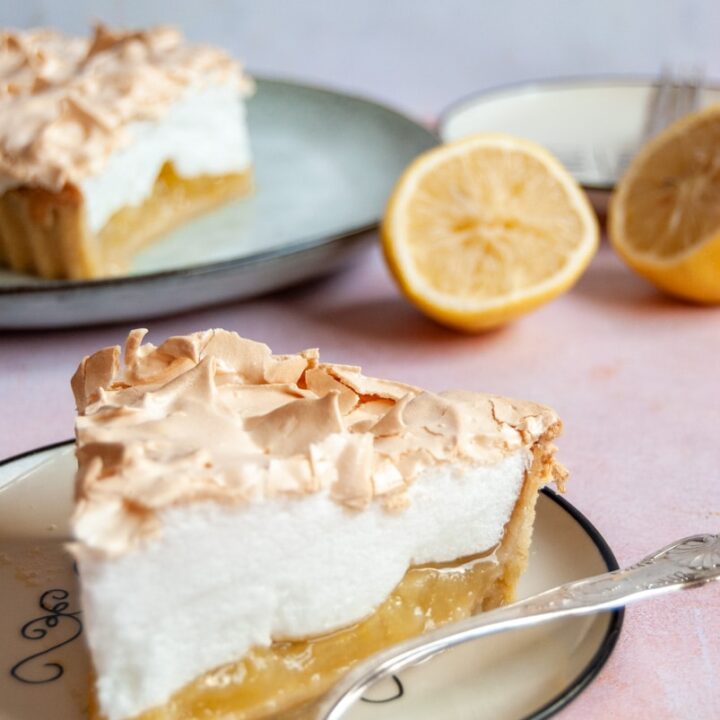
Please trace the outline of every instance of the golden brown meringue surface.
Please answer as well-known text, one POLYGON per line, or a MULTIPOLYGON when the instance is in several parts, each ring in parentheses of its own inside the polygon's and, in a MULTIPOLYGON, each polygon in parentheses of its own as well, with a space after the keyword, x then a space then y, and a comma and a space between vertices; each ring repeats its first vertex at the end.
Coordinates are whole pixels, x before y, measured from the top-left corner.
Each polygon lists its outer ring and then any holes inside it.
MULTIPOLYGON (((84 359, 71 381, 79 413, 76 425, 80 469, 77 482, 76 535, 88 546, 109 555, 119 554, 161 530, 160 511, 172 506, 204 500, 235 504, 252 504, 279 497, 301 497, 326 492, 336 503, 357 512, 379 502, 388 512, 402 512, 408 501, 407 490, 417 475, 431 465, 451 461, 494 464, 509 452, 551 439, 561 431, 558 416, 548 407, 481 393, 452 391, 435 394, 401 383, 366 377, 357 366, 321 363, 316 349, 289 355, 273 355, 267 346, 218 329, 169 338, 158 347, 142 342, 146 330, 133 330, 126 341, 123 364, 119 347, 106 348, 84 359)), ((554 465, 556 480, 562 480, 562 466, 554 465)))
POLYGON ((185 43, 179 31, 169 27, 158 27, 142 31, 116 31, 97 25, 91 38, 68 37, 49 29, 0 32, 0 189, 17 185, 30 185, 58 191, 67 183, 76 183, 102 169, 112 153, 130 142, 127 126, 134 122, 160 118, 189 87, 202 88, 213 84, 233 82, 247 93, 253 87, 239 64, 223 51, 209 46, 185 43))

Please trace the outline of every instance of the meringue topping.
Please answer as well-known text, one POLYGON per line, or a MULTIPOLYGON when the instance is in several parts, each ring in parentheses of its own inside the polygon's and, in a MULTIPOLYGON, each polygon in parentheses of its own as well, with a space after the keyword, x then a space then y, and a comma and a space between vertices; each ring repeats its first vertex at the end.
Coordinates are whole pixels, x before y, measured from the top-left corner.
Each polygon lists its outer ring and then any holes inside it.
POLYGON ((112 153, 132 141, 131 123, 142 120, 154 120, 163 116, 188 88, 202 88, 214 84, 233 82, 237 84, 239 94, 248 94, 253 87, 239 64, 223 51, 209 46, 187 44, 177 29, 158 27, 143 31, 115 31, 98 24, 90 39, 65 36, 50 29, 0 32, 0 187, 31 185, 58 191, 67 183, 77 184, 85 177, 96 174, 103 168, 112 153))
MULTIPOLYGON (((123 366, 120 347, 109 347, 83 359, 71 382, 79 414, 76 423, 78 470, 76 489, 75 535, 88 546, 111 555, 121 553, 161 529, 160 511, 170 506, 204 500, 249 505, 281 496, 298 498, 322 491, 352 511, 361 511, 377 501, 389 511, 401 511, 407 504, 406 491, 417 475, 429 466, 448 461, 494 464, 510 452, 555 438, 562 426, 555 412, 544 406, 481 393, 457 391, 434 394, 409 385, 364 376, 359 367, 321 363, 315 348, 293 355, 273 355, 268 346, 218 329, 170 338, 158 347, 142 342, 147 330, 133 330, 126 341, 123 366)), ((564 471, 556 464, 555 479, 562 482, 564 471)))

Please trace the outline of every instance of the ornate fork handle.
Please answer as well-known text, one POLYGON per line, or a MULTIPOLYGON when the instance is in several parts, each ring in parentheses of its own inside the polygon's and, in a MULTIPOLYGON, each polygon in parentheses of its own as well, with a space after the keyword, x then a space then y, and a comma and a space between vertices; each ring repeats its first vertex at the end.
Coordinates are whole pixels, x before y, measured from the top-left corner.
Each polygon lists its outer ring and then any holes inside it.
POLYGON ((696 535, 674 543, 629 567, 560 586, 522 601, 451 624, 378 653, 355 667, 327 695, 318 705, 317 720, 338 720, 367 688, 382 678, 465 642, 509 629, 525 627, 567 616, 588 614, 620 607, 632 602, 674 590, 696 587, 720 578, 720 535, 696 535))

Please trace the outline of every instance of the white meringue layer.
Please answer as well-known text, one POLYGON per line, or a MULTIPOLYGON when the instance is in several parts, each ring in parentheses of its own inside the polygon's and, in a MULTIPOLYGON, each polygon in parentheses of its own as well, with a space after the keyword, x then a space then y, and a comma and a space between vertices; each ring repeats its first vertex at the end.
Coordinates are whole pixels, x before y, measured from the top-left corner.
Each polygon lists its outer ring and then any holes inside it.
POLYGON ((87 639, 92 653, 100 704, 108 720, 123 720, 167 701, 173 692, 206 671, 242 657, 252 646, 267 646, 273 638, 300 637, 320 634, 355 623, 373 611, 390 593, 411 565, 449 561, 493 548, 500 541, 522 485, 529 453, 521 448, 492 466, 459 464, 430 467, 409 487, 409 506, 400 513, 389 513, 377 503, 363 511, 349 510, 322 493, 296 498, 280 498, 258 505, 233 506, 212 502, 175 506, 162 512, 163 533, 152 541, 111 561, 80 545, 74 547, 82 583, 82 601, 87 639))
POLYGON ((156 179, 164 163, 171 161, 176 172, 183 177, 237 173, 246 170, 251 164, 250 142, 246 122, 245 104, 235 82, 188 89, 161 119, 134 122, 127 129, 127 135, 131 139, 128 145, 114 152, 99 173, 85 177, 79 184, 84 197, 89 228, 93 232, 99 231, 116 211, 126 206, 138 206, 151 194, 156 179))

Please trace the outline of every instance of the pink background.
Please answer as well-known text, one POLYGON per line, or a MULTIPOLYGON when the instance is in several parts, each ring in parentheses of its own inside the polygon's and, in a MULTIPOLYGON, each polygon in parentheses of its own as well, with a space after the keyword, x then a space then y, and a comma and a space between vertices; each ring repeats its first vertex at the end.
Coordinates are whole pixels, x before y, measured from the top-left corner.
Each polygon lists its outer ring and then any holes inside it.
MULTIPOLYGON (((326 280, 244 304, 233 304, 168 319, 86 330, 0 335, 0 458, 71 437, 74 409, 68 381, 81 356, 106 345, 121 343, 128 329, 143 324, 151 329, 150 341, 209 327, 224 327, 269 344, 278 353, 318 346, 326 360, 362 364, 368 374, 392 377, 437 390, 456 386, 533 399, 555 406, 566 424, 559 455, 572 472, 567 497, 598 526, 623 564, 684 535, 720 531, 720 309, 694 307, 664 298, 625 268, 605 246, 572 292, 507 328, 479 336, 463 336, 437 326, 416 312, 396 291, 376 247, 369 247, 361 262, 348 271, 326 280)), ((720 587, 714 586, 630 608, 618 648, 597 679, 560 717, 588 720, 612 718, 720 718, 720 587)))

